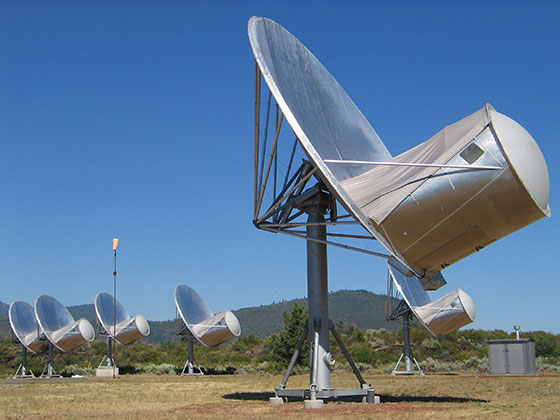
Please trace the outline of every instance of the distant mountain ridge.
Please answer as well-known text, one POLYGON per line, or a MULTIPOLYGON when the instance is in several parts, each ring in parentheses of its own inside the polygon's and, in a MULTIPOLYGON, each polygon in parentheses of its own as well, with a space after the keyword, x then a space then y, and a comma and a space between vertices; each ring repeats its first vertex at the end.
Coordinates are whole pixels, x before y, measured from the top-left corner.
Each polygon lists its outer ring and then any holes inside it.
MULTIPOLYGON (((389 323, 385 318, 385 306, 387 297, 364 290, 342 290, 329 294, 329 316, 336 323, 340 321, 348 325, 354 325, 363 329, 369 328, 394 330, 401 327, 395 323, 389 323)), ((255 335, 264 338, 274 333, 280 332, 284 327, 283 312, 290 312, 295 303, 307 306, 307 298, 302 298, 254 307, 244 308, 232 311, 239 320, 242 332, 241 336, 255 335)), ((155 344, 167 341, 174 342, 180 340, 175 334, 175 319, 166 321, 149 321, 151 333, 143 341, 155 344)), ((81 304, 67 307, 75 319, 86 318, 95 326, 96 322, 96 316, 93 304, 81 304)), ((0 301, 0 335, 6 338, 12 336, 7 318, 8 306, 0 301)))
MULTIPOLYGON (((342 290, 329 294, 329 317, 336 323, 340 321, 348 325, 352 324, 360 328, 384 328, 392 330, 399 328, 396 324, 386 321, 385 316, 386 296, 377 294, 364 290, 342 290)), ((273 333, 280 332, 284 326, 282 312, 291 312, 294 303, 307 306, 307 298, 301 298, 257 307, 245 308, 233 311, 240 321, 243 337, 252 334, 263 338, 273 333)))
POLYGON ((9 305, 2 302, 0 302, 0 317, 8 317, 8 315, 9 305))

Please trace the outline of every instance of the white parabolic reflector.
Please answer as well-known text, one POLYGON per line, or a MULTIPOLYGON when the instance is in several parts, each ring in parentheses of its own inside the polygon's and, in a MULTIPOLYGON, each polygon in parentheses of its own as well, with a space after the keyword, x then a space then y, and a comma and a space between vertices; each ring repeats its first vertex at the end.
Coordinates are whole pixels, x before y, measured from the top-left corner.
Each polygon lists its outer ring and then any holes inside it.
POLYGON ((193 289, 185 285, 177 285, 175 289, 174 296, 176 307, 184 323, 195 338, 206 347, 214 347, 232 338, 240 335, 241 329, 238 319, 230 310, 222 312, 215 315, 197 292, 193 289))
POLYGON ((131 317, 122 304, 111 295, 105 292, 101 292, 96 295, 95 302, 95 310, 99 321, 106 332, 120 343, 126 345, 138 340, 149 335, 150 331, 149 323, 143 315, 138 315, 131 317))
POLYGON ((402 263, 422 279, 424 287, 436 288, 444 282, 429 283, 428 279, 439 279, 439 271, 491 243, 549 214, 549 177, 545 160, 537 144, 527 131, 513 120, 497 112, 489 105, 444 129, 427 141, 396 157, 391 156, 372 127, 334 78, 303 44, 275 21, 254 16, 249 22, 249 36, 254 55, 263 77, 312 163, 317 167, 323 181, 347 210, 402 263))
POLYGON ((9 309, 9 321, 12 329, 15 335, 23 346, 24 346, 33 353, 42 353, 48 350, 48 341, 40 339, 40 329, 36 319, 34 310, 32 306, 26 302, 22 301, 16 301, 11 303, 9 309))
POLYGON ((50 342, 59 349, 64 352, 71 351, 84 344, 92 341, 95 337, 95 332, 90 322, 84 318, 75 321, 66 307, 53 297, 46 295, 40 295, 35 302, 35 314, 38 322, 45 335, 50 342))
POLYGON ((473 322, 476 318, 476 310, 475 305, 470 296, 460 289, 449 293, 442 297, 432 302, 430 298, 418 279, 414 276, 407 276, 397 267, 399 263, 393 264, 389 261, 387 265, 393 283, 406 303, 414 314, 431 334, 438 337, 442 336, 473 322))

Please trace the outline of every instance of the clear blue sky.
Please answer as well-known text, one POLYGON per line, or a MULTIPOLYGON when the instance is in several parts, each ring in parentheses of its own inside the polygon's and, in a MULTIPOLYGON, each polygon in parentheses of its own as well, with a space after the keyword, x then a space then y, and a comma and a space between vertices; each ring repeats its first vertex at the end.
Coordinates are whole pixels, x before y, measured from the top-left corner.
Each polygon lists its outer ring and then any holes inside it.
MULTIPOLYGON (((247 35, 247 22, 253 14, 274 19, 300 39, 334 75, 370 121, 393 155, 399 154, 488 103, 522 124, 537 140, 547 160, 550 174, 552 218, 541 220, 443 271, 449 283, 437 296, 460 287, 473 296, 479 316, 473 328, 512 330, 514 323, 526 330, 542 329, 560 334, 558 247, 560 205, 557 192, 560 121, 560 8, 556 2, 476 1, 345 1, 211 1, 1 1, 0 13, 0 301, 24 300, 33 303, 37 295, 50 294, 66 305, 92 303, 98 291, 112 292, 112 237, 120 237, 118 297, 131 314, 141 313, 156 321, 175 317, 172 295, 175 285, 182 282, 195 288, 215 311, 253 306, 306 295, 305 241, 257 231, 252 224, 252 175, 254 62, 247 35)), ((329 247, 329 289, 364 289, 386 293, 386 269, 381 259, 329 247)))

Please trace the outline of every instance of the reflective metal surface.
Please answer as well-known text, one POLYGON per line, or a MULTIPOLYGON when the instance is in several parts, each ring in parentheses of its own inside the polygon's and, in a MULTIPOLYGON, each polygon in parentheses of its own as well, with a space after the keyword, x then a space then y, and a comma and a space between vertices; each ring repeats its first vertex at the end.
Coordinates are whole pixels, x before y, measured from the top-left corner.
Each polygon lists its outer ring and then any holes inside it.
POLYGON ((94 303, 97 316, 105 330, 111 335, 114 321, 116 319, 116 324, 120 324, 121 322, 129 320, 130 316, 122 304, 117 300, 115 301, 113 297, 109 293, 101 292, 96 295, 94 303), (114 320, 114 312, 116 316, 114 320), (115 311, 112 309, 115 307, 115 311))
MULTIPOLYGON (((341 164, 325 163, 324 159, 375 161, 387 161, 391 155, 374 130, 354 103, 334 78, 303 44, 276 22, 265 18, 254 17, 249 20, 248 28, 250 41, 256 61, 267 84, 300 142, 315 166, 319 168, 320 176, 330 190, 338 199, 364 226, 368 225, 367 218, 353 202, 340 184, 345 179, 357 176, 372 169, 372 165, 341 164)), ((373 226, 367 226, 368 230, 390 251, 400 259, 404 260, 379 231, 373 226)))
POLYGON ((32 306, 26 302, 22 301, 17 301, 10 304, 9 311, 8 310, 10 324, 13 331, 20 343, 33 353, 44 353, 48 348, 48 342, 45 340, 40 340, 40 329, 36 319, 34 310, 32 306))
POLYGON ((387 265, 393 281, 399 293, 410 308, 421 306, 431 303, 431 300, 424 288, 422 286, 417 277, 413 276, 409 277, 405 275, 390 263, 387 264, 387 265))
POLYGON ((187 326, 200 323, 207 319, 211 318, 214 314, 198 293, 193 289, 185 285, 177 285, 175 289, 174 298, 177 309, 181 317, 187 326))
POLYGON ((35 314, 39 325, 47 338, 51 343, 62 351, 71 351, 80 346, 94 339, 95 333, 91 324, 85 318, 75 321, 67 308, 54 298, 46 295, 42 295, 37 298, 35 302, 35 314))
POLYGON ((122 304, 117 300, 115 305, 113 296, 104 292, 100 292, 96 296, 94 305, 98 319, 105 330, 108 334, 122 344, 129 344, 150 334, 149 322, 141 315, 136 315, 135 317, 131 317, 122 304), (115 334, 113 331, 115 320, 116 324, 115 334), (114 320, 114 312, 117 318, 114 320), (115 307, 115 311, 112 309, 115 307))
POLYGON ((174 294, 175 303, 178 311, 186 326, 197 340, 207 347, 212 347, 220 344, 234 337, 239 336, 241 331, 239 322, 235 316, 231 311, 222 312, 214 315, 210 309, 199 294, 191 288, 185 285, 177 285, 174 294))

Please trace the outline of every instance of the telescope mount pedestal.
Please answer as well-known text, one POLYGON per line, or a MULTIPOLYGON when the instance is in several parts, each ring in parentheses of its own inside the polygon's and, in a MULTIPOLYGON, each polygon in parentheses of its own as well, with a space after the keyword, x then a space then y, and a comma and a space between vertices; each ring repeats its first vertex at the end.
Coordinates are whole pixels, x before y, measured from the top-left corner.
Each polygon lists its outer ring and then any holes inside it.
POLYGON ((112 354, 112 350, 113 344, 114 339, 109 335, 105 332, 99 334, 107 334, 107 352, 104 356, 101 362, 96 370, 96 377, 119 377, 119 368, 115 364, 112 354))
POLYGON ((49 342, 48 349, 48 359, 47 364, 41 374, 41 378, 56 378, 61 376, 57 374, 56 374, 54 370, 53 363, 53 357, 52 353, 53 347, 52 343, 49 342))
POLYGON ((194 357, 194 337, 190 331, 191 330, 186 330, 189 331, 185 334, 188 345, 188 358, 182 371, 180 376, 202 376, 205 374, 197 363, 194 357))
POLYGON ((425 375, 415 358, 412 357, 412 352, 410 342, 410 321, 412 318, 412 314, 410 309, 402 315, 403 323, 403 331, 404 341, 403 352, 400 357, 395 367, 392 372, 393 375, 425 375), (405 370, 399 370, 399 366, 404 360, 405 370), (414 370, 413 362, 416 367, 414 370))
POLYGON ((306 213, 308 217, 306 228, 307 246, 308 309, 308 322, 304 330, 282 382, 275 390, 275 396, 270 399, 271 404, 279 404, 288 398, 304 398, 304 408, 322 408, 324 399, 335 399, 341 397, 362 397, 365 402, 375 403, 374 389, 364 380, 345 347, 328 316, 328 282, 326 233, 325 216, 331 202, 329 194, 318 189, 312 189, 307 192, 315 191, 314 195, 304 193, 299 197, 305 197, 305 200, 295 200, 294 206, 306 213), (330 368, 334 365, 335 361, 329 350, 329 331, 332 332, 343 353, 360 383, 360 388, 352 389, 336 389, 331 387, 331 375, 330 368), (310 344, 310 387, 305 389, 286 389, 287 382, 298 356, 306 336, 308 336, 310 344))
POLYGON ((27 368, 27 349, 23 344, 21 345, 22 349, 22 361, 18 367, 13 377, 14 379, 17 378, 36 378, 31 370, 27 368))

